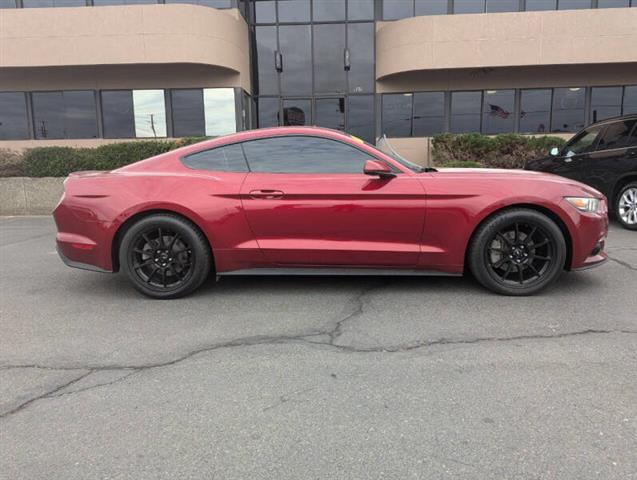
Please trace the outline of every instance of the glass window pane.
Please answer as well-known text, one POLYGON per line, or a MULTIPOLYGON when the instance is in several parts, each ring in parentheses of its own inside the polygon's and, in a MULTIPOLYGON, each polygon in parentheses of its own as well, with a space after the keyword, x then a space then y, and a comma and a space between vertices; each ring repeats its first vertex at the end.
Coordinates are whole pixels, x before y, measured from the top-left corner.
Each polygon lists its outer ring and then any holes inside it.
POLYGON ((411 17, 414 15, 413 4, 413 0, 383 0, 383 20, 393 20, 411 17))
POLYGON ((630 134, 635 124, 635 120, 626 120, 612 123, 606 127, 599 141, 597 148, 597 150, 604 150, 620 148, 629 146, 630 134))
POLYGON ((86 0, 23 0, 22 4, 24 8, 52 7, 67 7, 82 6, 86 6, 86 0))
POLYGON ((348 0, 348 20, 374 20, 374 0, 348 0))
POLYGON ((0 140, 29 139, 29 129, 27 115, 26 98, 24 92, 0 92, 0 140))
POLYGON ((256 23, 276 23, 276 17, 275 0, 255 0, 254 4, 255 6, 255 19, 256 23))
POLYGON ((535 89, 531 90, 521 90, 521 97, 520 126, 520 133, 546 133, 549 129, 550 121, 551 93, 551 89, 535 89))
POLYGON ((513 132, 514 128, 514 104, 515 90, 488 90, 484 92, 482 132, 488 135, 513 132))
POLYGON ((190 89, 186 90, 172 90, 171 95, 171 103, 173 122, 173 133, 175 137, 190 136, 203 136, 205 133, 205 124, 203 102, 203 93, 201 89, 190 89))
POLYGON ((447 0, 415 0, 415 16, 427 15, 431 15, 448 14, 448 4, 447 0))
POLYGON ((479 13, 483 13, 485 10, 485 0, 454 0, 454 13, 456 14, 479 13))
POLYGON ((414 94, 414 111, 413 124, 414 136, 419 137, 429 137, 444 131, 444 92, 420 92, 414 94))
POLYGON ((72 138, 97 138, 97 124, 94 91, 67 91, 65 92, 36 92, 32 93, 34 121, 36 138, 40 139, 49 138, 53 139, 72 138))
POLYGON ((603 127, 599 126, 592 127, 584 131, 571 140, 570 140, 564 150, 567 157, 569 157, 573 155, 592 151, 596 143, 597 138, 603 127))
POLYGON ((373 157, 358 149, 340 142, 324 138, 304 136, 286 136, 243 142, 244 149, 251 171, 262 173, 357 173, 362 174, 365 162, 373 157))
POLYGON ((621 114, 621 110, 623 87, 593 87, 591 94, 591 123, 592 123, 621 114))
POLYGON ((255 32, 256 36, 258 92, 262 94, 278 94, 278 75, 275 66, 275 52, 277 48, 277 34, 276 27, 272 26, 256 27, 255 32))
POLYGON ((314 25, 314 90, 318 93, 337 93, 344 92, 346 88, 346 73, 344 67, 343 53, 345 48, 345 24, 326 24, 324 25, 314 25))
POLYGON ((278 12, 279 22, 310 22, 310 0, 278 0, 278 12))
POLYGON ((362 95, 360 96, 350 96, 348 106, 348 124, 347 131, 352 134, 370 143, 375 143, 375 127, 374 104, 374 95, 362 95))
POLYGON ((627 86, 625 87, 623 103, 623 114, 637 113, 637 85, 633 86, 627 86))
POLYGON ((356 23, 348 25, 348 47, 350 54, 350 68, 348 77, 349 87, 349 92, 354 93, 374 92, 374 71, 375 61, 374 46, 375 42, 374 38, 375 32, 373 23, 356 23))
POLYGON ((591 0, 558 0, 558 10, 575 9, 586 9, 591 8, 591 0))
POLYGON ((185 165, 190 168, 200 170, 235 172, 248 172, 247 164, 240 143, 230 145, 196 153, 189 155, 182 160, 185 165))
POLYGON ((553 104, 553 110, 551 124, 551 132, 576 132, 584 127, 584 118, 585 88, 573 87, 575 88, 558 88, 554 89, 553 104))
POLYGON ((316 99, 315 108, 315 117, 314 121, 315 125, 340 130, 344 130, 345 126, 344 116, 345 104, 345 100, 342 96, 341 98, 322 98, 316 99))
POLYGON ((630 0, 598 0, 598 8, 620 8, 629 7, 630 5, 630 0))
POLYGON ((16 8, 16 5, 15 0, 0 0, 0 9, 7 8, 16 8))
POLYGON ((273 127, 279 126, 279 102, 278 98, 258 98, 258 128, 273 127))
POLYGON ((520 0, 487 0, 486 5, 486 13, 501 12, 512 12, 520 10, 520 0))
POLYGON ((311 99, 287 99, 283 101, 283 126, 299 126, 310 125, 312 124, 311 105, 311 99))
POLYGON ((305 26, 283 26, 279 27, 279 40, 283 63, 283 70, 281 74, 281 93, 284 95, 307 94, 312 93, 312 67, 311 40, 310 25, 305 26))
POLYGON ((234 90, 233 88, 214 88, 203 90, 204 107, 205 117, 205 132, 206 136, 218 136, 236 132, 236 116, 234 90))
POLYGON ((458 133, 480 132, 480 121, 482 97, 482 92, 452 92, 451 101, 451 133, 458 133))
POLYGON ((329 1, 331 0, 325 0, 321 1, 313 1, 313 22, 322 21, 345 21, 345 6, 346 4, 345 0, 329 1))
POLYGON ((165 99, 163 90, 133 90, 133 103, 135 123, 135 136, 139 138, 151 138, 166 137, 166 126, 165 99))
POLYGON ((101 91, 102 105, 102 112, 104 135, 105 138, 133 138, 135 135, 135 128, 133 108, 133 100, 132 91, 128 90, 124 91, 101 91))
POLYGON ((211 7, 221 9, 225 9, 232 8, 232 0, 165 0, 165 3, 170 4, 170 3, 187 4, 193 4, 211 7))
POLYGON ((390 137, 408 137, 412 136, 412 94, 383 94, 382 99, 382 133, 390 137))
POLYGON ((96 6, 120 5, 146 4, 155 4, 159 2, 156 0, 93 0, 93 4, 96 6))
POLYGON ((555 10, 557 7, 557 0, 526 0, 525 7, 526 11, 534 11, 551 10, 555 10))

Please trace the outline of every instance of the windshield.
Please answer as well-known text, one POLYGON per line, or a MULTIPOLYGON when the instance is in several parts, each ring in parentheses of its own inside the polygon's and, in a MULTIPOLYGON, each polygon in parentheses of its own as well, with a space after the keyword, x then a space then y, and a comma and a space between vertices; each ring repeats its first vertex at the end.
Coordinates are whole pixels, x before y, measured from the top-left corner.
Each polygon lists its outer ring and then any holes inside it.
POLYGON ((369 145, 381 151, 399 163, 403 166, 416 173, 420 173, 430 171, 435 171, 434 169, 430 169, 413 163, 407 160, 397 153, 393 148, 384 134, 376 146, 369 145))

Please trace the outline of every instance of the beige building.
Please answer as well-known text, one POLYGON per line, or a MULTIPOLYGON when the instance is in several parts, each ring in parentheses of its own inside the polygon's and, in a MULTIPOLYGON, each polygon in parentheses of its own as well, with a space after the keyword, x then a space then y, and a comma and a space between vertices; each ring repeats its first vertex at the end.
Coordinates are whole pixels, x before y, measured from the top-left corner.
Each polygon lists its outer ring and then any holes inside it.
POLYGON ((409 158, 423 162, 429 137, 444 132, 571 134, 592 121, 637 110, 637 0, 603 0, 200 0, 172 2, 144 0, 0 0, 0 148, 25 148, 36 145, 93 145, 125 139, 220 135, 259 126, 312 124, 347 130, 372 142, 384 134, 409 158))

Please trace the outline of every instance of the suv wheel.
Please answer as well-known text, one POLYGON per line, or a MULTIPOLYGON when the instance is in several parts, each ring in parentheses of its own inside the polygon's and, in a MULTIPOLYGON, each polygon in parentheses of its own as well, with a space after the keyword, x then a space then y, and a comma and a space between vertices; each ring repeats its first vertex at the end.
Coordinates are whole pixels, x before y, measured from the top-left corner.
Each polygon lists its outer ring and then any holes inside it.
POLYGON ((619 221, 623 227, 632 230, 637 230, 637 182, 633 182, 624 186, 617 197, 615 208, 615 212, 619 221))

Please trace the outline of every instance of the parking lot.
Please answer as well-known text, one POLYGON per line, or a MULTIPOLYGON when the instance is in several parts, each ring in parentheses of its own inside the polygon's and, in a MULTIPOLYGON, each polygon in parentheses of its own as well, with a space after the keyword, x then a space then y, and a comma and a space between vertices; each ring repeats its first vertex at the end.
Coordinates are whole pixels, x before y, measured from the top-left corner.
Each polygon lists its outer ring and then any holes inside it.
POLYGON ((190 298, 155 302, 137 294, 122 275, 100 274, 65 268, 54 250, 54 223, 47 217, 0 218, 0 479, 188 478, 249 479, 371 478, 536 479, 637 479, 637 234, 612 226, 607 248, 612 261, 595 270, 564 274, 558 284, 537 297, 504 298, 485 291, 470 278, 304 278, 230 277, 211 282, 190 298))

